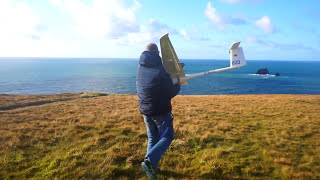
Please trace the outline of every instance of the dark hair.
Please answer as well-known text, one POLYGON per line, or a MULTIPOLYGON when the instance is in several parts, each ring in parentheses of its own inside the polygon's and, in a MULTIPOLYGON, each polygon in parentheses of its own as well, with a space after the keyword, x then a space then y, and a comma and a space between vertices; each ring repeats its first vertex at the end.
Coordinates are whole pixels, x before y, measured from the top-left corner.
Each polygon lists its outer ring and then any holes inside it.
POLYGON ((156 44, 154 43, 150 43, 146 46, 146 50, 154 52, 157 52, 158 54, 158 48, 156 44))

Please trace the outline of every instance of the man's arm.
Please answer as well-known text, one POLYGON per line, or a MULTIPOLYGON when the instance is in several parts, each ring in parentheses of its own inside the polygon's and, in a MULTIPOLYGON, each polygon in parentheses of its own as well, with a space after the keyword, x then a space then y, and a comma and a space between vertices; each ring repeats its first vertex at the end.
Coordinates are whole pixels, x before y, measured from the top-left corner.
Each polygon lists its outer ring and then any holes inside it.
POLYGON ((161 85, 160 83, 161 88, 163 91, 162 93, 169 97, 170 98, 172 98, 176 96, 180 91, 180 83, 179 83, 175 85, 174 86, 172 80, 170 76, 166 71, 163 67, 163 69, 161 75, 162 73, 161 81, 161 85))

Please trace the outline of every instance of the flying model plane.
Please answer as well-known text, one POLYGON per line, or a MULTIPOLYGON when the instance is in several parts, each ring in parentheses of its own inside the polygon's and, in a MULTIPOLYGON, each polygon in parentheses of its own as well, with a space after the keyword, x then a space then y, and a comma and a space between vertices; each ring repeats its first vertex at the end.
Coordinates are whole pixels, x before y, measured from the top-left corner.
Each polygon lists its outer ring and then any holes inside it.
POLYGON ((162 61, 163 65, 172 78, 173 84, 177 84, 178 82, 178 77, 180 80, 180 84, 183 85, 187 85, 187 80, 203 76, 221 72, 229 70, 236 69, 240 68, 246 65, 246 62, 242 48, 243 47, 239 47, 240 43, 240 42, 233 43, 229 50, 230 58, 230 66, 228 67, 218 69, 210 70, 209 71, 192 74, 185 74, 183 69, 183 65, 180 63, 178 58, 173 47, 169 38, 168 34, 164 34, 160 39, 161 52, 162 56, 162 61))

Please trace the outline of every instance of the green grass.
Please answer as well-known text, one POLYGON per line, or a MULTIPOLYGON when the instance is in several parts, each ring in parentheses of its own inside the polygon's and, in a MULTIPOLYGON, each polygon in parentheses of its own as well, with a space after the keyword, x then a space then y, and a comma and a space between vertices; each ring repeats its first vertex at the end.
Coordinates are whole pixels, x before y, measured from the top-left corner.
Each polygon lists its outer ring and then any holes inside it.
POLYGON ((80 97, 85 98, 97 97, 102 96, 107 96, 108 94, 104 92, 83 92, 85 93, 81 93, 80 97))
MULTIPOLYGON (((160 162, 161 172, 158 179, 300 179, 320 179, 320 96, 298 95, 227 95, 225 96, 177 96, 173 101, 174 115, 175 139, 160 162)), ((95 96, 88 98, 81 98, 79 94, 64 94, 62 98, 57 95, 41 96, 10 96, 0 95, 0 102, 2 109, 0 113, 0 179, 55 179, 146 179, 145 174, 141 168, 140 164, 146 152, 147 137, 142 117, 139 113, 136 95, 95 96), (43 103, 30 103, 28 99, 33 102, 42 101, 43 103)))

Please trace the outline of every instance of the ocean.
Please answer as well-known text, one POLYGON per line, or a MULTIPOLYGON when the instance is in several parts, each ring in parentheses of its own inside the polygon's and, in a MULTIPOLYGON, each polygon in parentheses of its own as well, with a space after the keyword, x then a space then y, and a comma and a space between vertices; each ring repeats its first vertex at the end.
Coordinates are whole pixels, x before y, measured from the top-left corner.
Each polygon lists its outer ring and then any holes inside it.
MULTIPOLYGON (((87 58, 0 58, 0 94, 46 94, 77 93, 89 91, 95 91, 120 94, 136 94, 135 82, 138 59, 87 58)), ((320 61, 294 61, 248 60, 245 67, 238 69, 189 80, 187 86, 182 86, 180 94, 189 95, 231 94, 320 94, 320 61), (254 74, 260 68, 268 68, 270 75, 259 76, 254 74), (277 72, 281 74, 277 77, 273 75, 277 72)), ((185 63, 185 73, 187 74, 200 72, 229 66, 229 60, 187 60, 181 59, 180 62, 185 63)))

